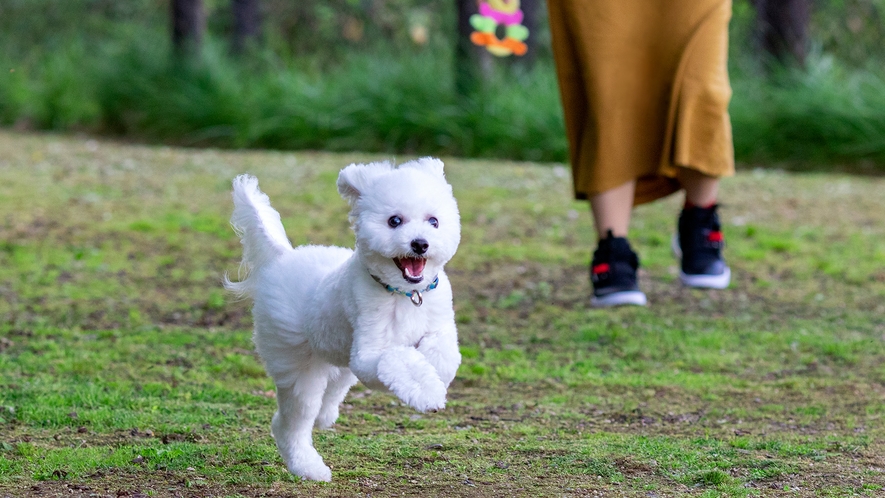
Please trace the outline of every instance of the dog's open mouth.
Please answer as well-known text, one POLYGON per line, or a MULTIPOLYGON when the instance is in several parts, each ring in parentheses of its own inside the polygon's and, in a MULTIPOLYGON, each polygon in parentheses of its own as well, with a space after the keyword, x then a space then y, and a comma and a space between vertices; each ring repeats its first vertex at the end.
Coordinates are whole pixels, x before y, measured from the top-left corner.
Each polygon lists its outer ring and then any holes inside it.
POLYGON ((410 283, 420 283, 423 279, 423 271, 427 260, 423 258, 407 257, 403 257, 399 258, 392 258, 397 267, 401 270, 403 278, 410 283))

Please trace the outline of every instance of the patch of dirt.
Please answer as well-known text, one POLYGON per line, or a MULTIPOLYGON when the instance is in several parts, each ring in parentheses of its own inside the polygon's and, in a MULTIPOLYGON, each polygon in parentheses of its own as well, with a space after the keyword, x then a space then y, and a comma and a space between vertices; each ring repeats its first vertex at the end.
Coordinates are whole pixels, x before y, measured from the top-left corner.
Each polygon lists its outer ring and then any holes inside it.
MULTIPOLYGON (((200 498, 237 495, 248 498, 259 497, 311 497, 324 498, 357 496, 386 497, 417 497, 498 498, 504 496, 532 497, 543 496, 587 497, 617 496, 649 498, 647 492, 618 483, 607 483, 593 476, 556 477, 541 475, 531 479, 504 476, 491 479, 446 473, 437 474, 405 475, 392 479, 361 477, 352 480, 338 479, 329 484, 307 483, 275 483, 271 485, 221 485, 199 477, 159 471, 141 475, 110 472, 97 474, 78 481, 50 480, 19 488, 0 485, 0 496, 45 498, 56 497, 145 498, 152 496, 175 498, 200 498)), ((688 488, 682 486, 682 493, 693 494, 688 488)), ((659 496, 677 496, 673 493, 662 492, 659 496)))
POLYGON ((227 496, 233 494, 239 494, 243 496, 274 496, 272 490, 258 490, 256 494, 251 487, 242 487, 218 485, 196 475, 190 476, 161 471, 153 471, 140 474, 131 474, 109 470, 91 475, 81 479, 67 481, 64 476, 57 476, 55 480, 39 481, 29 486, 17 488, 0 486, 0 496, 45 498, 56 497, 144 498, 152 497, 189 498, 219 496, 227 496))

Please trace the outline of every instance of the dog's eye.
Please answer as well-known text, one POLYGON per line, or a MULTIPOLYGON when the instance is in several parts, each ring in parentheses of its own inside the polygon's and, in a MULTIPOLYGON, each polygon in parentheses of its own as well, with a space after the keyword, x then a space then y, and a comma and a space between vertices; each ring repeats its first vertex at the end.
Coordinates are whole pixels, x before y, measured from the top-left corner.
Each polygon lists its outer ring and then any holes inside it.
POLYGON ((438 228, 439 227, 439 223, 436 217, 430 217, 428 220, 428 221, 434 228, 438 228))
POLYGON ((388 224, 391 228, 395 228, 402 224, 402 219, 400 216, 394 215, 388 219, 388 224))

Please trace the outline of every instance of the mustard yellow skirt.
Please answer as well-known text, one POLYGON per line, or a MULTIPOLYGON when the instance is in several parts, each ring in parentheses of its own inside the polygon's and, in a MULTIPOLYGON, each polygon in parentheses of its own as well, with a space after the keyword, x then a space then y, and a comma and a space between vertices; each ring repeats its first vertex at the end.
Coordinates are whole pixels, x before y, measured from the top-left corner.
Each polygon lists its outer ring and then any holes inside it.
POLYGON ((728 108, 731 92, 727 70, 728 26, 731 16, 731 0, 547 0, 553 48, 564 113, 576 199, 583 199, 633 180, 637 181, 635 204, 650 202, 681 189, 675 178, 679 167, 689 168, 714 177, 730 176, 734 173, 733 144, 728 108))

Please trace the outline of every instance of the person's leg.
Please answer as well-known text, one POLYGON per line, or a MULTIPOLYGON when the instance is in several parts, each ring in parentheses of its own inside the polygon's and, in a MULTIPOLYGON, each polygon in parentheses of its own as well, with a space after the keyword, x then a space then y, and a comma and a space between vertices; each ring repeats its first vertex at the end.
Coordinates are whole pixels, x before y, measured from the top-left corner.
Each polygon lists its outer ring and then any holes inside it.
POLYGON ((719 178, 706 175, 695 170, 686 168, 679 168, 679 170, 677 178, 685 190, 685 199, 688 206, 708 207, 716 203, 718 194, 719 184, 719 178))
POLYGON ((722 289, 729 285, 731 273, 722 256, 724 242, 717 210, 719 179, 688 168, 680 168, 677 177, 685 190, 685 205, 679 217, 678 225, 679 235, 674 241, 674 250, 681 261, 680 279, 685 286, 722 289))
POLYGON ((590 204, 599 241, 605 239, 610 230, 614 237, 627 237, 632 211, 636 181, 632 180, 622 185, 594 195, 590 196, 590 204))
POLYGON ((637 278, 638 258, 630 246, 626 238, 629 228, 636 182, 630 181, 622 185, 589 197, 598 238, 598 245, 594 252, 590 270, 594 293, 591 304, 598 307, 622 305, 646 305, 646 295, 639 290, 637 278))

